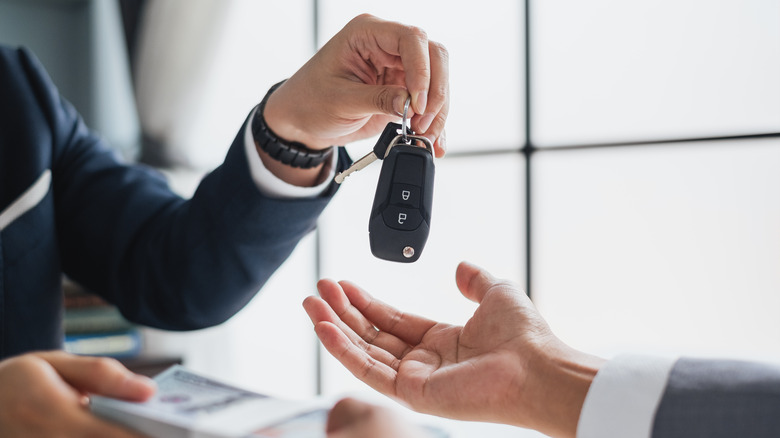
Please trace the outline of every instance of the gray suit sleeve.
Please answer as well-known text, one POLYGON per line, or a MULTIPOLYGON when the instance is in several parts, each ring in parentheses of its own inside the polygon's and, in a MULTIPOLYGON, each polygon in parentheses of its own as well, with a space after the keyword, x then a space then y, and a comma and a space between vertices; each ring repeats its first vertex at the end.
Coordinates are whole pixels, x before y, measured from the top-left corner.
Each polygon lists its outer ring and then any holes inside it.
POLYGON ((699 437, 717 438, 724 437, 780 437, 780 366, 736 361, 687 359, 683 358, 675 364, 655 416, 652 437, 656 438, 699 437))

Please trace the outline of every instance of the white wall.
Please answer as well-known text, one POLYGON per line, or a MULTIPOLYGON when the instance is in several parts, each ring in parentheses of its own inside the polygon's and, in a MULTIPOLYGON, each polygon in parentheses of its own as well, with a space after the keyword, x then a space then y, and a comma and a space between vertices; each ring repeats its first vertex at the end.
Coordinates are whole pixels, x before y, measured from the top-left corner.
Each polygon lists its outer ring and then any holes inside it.
POLYGON ((625 2, 600 0, 591 2, 532 2, 532 141, 542 148, 532 157, 532 290, 534 299, 559 335, 578 347, 607 356, 624 351, 780 360, 780 320, 775 313, 780 303, 780 138, 641 144, 649 141, 780 133, 780 3, 756 0, 741 2, 688 0, 682 1, 625 2), (607 142, 616 147, 566 148, 607 142))
POLYGON ((533 258, 534 300, 559 336, 580 348, 607 356, 629 351, 673 355, 678 354, 748 358, 780 361, 780 268, 780 138, 544 152, 534 156, 534 225, 533 258))
POLYGON ((533 82, 532 105, 532 130, 535 144, 542 147, 610 142, 637 141, 777 132, 780 120, 780 3, 775 1, 683 0, 634 1, 598 0, 591 1, 563 0, 559 1, 536 1, 532 3, 531 73, 533 82))

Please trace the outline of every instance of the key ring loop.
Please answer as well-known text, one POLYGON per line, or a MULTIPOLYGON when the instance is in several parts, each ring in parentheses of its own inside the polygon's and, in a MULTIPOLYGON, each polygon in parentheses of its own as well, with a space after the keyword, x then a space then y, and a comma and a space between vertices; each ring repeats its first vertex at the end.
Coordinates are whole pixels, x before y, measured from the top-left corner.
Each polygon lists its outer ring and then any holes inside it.
POLYGON ((409 121, 407 115, 409 106, 411 101, 411 97, 407 95, 404 105, 402 123, 402 134, 403 142, 408 144, 412 142, 408 139, 407 132, 407 124, 409 121))
MULTIPOLYGON (((426 137, 418 135, 412 134, 408 134, 408 143, 403 144, 407 146, 412 146, 412 141, 419 141, 425 148, 432 154, 434 154, 434 150, 433 145, 430 140, 426 137)), ((385 158, 389 155, 390 151, 393 147, 403 145, 399 141, 403 141, 403 134, 398 134, 390 143, 389 147, 386 150, 383 158, 385 158)))

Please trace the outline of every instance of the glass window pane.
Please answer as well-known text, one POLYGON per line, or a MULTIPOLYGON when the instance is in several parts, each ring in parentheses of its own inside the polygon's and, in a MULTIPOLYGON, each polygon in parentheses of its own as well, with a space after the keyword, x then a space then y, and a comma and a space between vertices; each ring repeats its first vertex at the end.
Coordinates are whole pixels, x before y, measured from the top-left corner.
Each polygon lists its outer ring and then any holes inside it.
POLYGON ((780 129, 780 2, 759 0, 734 1, 722 0, 665 0, 634 2, 616 0, 564 1, 533 1, 531 6, 532 132, 534 144, 543 146, 665 139, 683 137, 704 137, 775 132, 780 129))
POLYGON ((271 85, 294 74, 314 53, 314 32, 312 28, 313 4, 308 0, 289 0, 276 4, 271 13, 268 3, 255 1, 211 2, 170 1, 149 2, 136 55, 135 78, 136 97, 145 134, 165 148, 156 154, 168 161, 167 165, 179 165, 208 171, 221 163, 239 128, 253 107, 259 103, 271 85))
POLYGON ((699 144, 627 147, 540 152, 532 157, 533 298, 558 335, 578 348, 606 355, 622 352, 735 356, 739 357, 780 360, 780 319, 776 316, 780 303, 780 191, 780 139, 710 142, 699 144))
MULTIPOLYGON (((461 296, 454 282, 456 265, 464 259, 490 269, 495 275, 523 284, 524 280, 524 194, 524 159, 520 154, 508 153, 475 158, 446 158, 437 161, 435 189, 430 236, 421 258, 413 264, 395 263, 377 259, 370 252, 368 237, 368 220, 380 166, 376 164, 350 176, 324 214, 319 224, 321 244, 320 260, 322 276, 338 280, 349 280, 361 286, 381 300, 401 309, 431 318, 463 325, 473 312, 475 305, 461 296)), ((323 393, 330 395, 353 389, 366 390, 366 386, 356 380, 328 355, 323 353, 323 393)))
POLYGON ((451 91, 451 104, 447 127, 447 143, 450 152, 505 149, 520 149, 524 136, 524 44, 523 39, 524 7, 522 2, 511 0, 489 0, 476 3, 459 3, 456 8, 451 1, 440 0, 423 2, 410 0, 391 2, 368 2, 360 0, 321 0, 319 4, 320 24, 319 41, 323 44, 342 28, 348 21, 361 13, 370 13, 384 19, 397 21, 424 29, 432 40, 442 43, 448 49, 451 91))

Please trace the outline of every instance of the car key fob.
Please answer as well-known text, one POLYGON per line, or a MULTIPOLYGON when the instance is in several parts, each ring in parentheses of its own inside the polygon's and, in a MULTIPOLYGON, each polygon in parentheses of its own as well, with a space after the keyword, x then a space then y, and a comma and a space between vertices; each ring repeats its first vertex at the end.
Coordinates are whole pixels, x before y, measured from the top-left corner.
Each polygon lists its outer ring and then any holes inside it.
POLYGON ((385 153, 369 221, 369 238, 371 250, 374 256, 385 260, 408 263, 416 261, 420 257, 429 235, 434 182, 433 146, 427 138, 415 135, 398 135, 393 139, 385 153))

